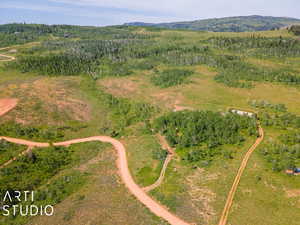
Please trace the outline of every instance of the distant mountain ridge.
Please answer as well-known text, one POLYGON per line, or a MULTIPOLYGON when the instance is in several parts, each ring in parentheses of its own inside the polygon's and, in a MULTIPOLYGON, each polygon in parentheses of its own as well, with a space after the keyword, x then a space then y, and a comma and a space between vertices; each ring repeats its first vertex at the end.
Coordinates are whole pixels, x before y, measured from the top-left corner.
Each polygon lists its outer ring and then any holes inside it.
POLYGON ((230 17, 207 19, 200 20, 179 22, 161 23, 150 23, 136 22, 126 23, 123 25, 132 26, 143 26, 163 28, 174 29, 202 30, 204 31, 227 32, 234 32, 257 31, 262 31, 282 28, 296 24, 300 24, 300 19, 285 17, 279 17, 265 16, 254 15, 250 16, 244 16, 230 17))

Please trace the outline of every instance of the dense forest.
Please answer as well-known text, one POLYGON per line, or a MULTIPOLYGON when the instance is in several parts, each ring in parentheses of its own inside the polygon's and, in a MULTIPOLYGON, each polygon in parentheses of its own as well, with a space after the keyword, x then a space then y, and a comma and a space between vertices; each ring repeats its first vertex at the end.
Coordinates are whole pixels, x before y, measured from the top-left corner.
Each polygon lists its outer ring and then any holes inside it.
POLYGON ((178 112, 173 112, 160 117, 155 120, 153 124, 155 130, 165 135, 170 144, 178 150, 182 149, 186 149, 186 155, 182 157, 185 158, 190 162, 195 163, 205 160, 209 160, 216 155, 223 154, 229 154, 224 149, 220 148, 222 145, 231 144, 237 145, 242 144, 246 137, 250 136, 254 136, 258 134, 256 121, 255 118, 251 118, 230 113, 223 115, 222 114, 209 111, 182 111, 178 112))
POLYGON ((241 132, 246 129, 248 135, 257 135, 257 128, 255 119, 230 113, 228 113, 224 116, 219 113, 216 113, 208 111, 181 111, 179 112, 172 112, 157 119, 154 124, 155 128, 167 137, 172 146, 188 147, 198 145, 202 143, 206 143, 208 147, 212 148, 224 144, 236 144, 242 142, 244 139, 241 132))

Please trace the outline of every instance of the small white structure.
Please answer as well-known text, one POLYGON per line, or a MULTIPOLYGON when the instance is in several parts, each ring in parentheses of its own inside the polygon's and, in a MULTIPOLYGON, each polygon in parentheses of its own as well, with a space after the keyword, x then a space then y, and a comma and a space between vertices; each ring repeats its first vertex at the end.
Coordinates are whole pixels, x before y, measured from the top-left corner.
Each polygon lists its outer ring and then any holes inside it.
POLYGON ((256 114, 251 112, 244 111, 236 109, 230 109, 230 112, 235 113, 239 115, 251 117, 252 118, 256 116, 256 114))

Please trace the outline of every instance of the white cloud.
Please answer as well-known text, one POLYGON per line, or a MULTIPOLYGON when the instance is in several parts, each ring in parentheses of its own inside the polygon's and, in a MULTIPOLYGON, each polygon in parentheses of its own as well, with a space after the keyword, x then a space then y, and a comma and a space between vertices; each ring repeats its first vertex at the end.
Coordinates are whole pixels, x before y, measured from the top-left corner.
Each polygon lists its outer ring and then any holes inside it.
POLYGON ((51 12, 64 11, 68 11, 68 9, 60 7, 51 6, 43 5, 30 4, 20 3, 19 2, 17 3, 9 2, 11 3, 1 3, 0 8, 7 9, 20 9, 31 10, 42 11, 51 12))
POLYGON ((52 0, 50 1, 67 3, 76 5, 93 6, 120 9, 125 9, 133 11, 140 11, 157 14, 167 14, 180 19, 193 19, 217 17, 258 14, 280 16, 298 16, 300 9, 300 0, 285 0, 284 3, 280 0, 206 0, 52 0))
MULTIPOLYGON (((89 19, 87 18, 94 19, 94 25, 116 25, 121 24, 127 22, 137 21, 154 22, 162 22, 175 21, 179 18, 175 17, 165 16, 146 15, 142 12, 138 12, 132 13, 127 10, 121 9, 116 11, 114 8, 110 9, 105 8, 103 9, 99 8, 83 7, 82 8, 66 7, 62 5, 56 5, 30 4, 28 3, 26 4, 18 2, 8 2, 0 5, 0 9, 18 9, 38 11, 43 12, 54 13, 58 13, 63 15, 67 17, 79 17, 89 19)), ((67 21, 60 21, 63 23, 67 23, 67 21)))

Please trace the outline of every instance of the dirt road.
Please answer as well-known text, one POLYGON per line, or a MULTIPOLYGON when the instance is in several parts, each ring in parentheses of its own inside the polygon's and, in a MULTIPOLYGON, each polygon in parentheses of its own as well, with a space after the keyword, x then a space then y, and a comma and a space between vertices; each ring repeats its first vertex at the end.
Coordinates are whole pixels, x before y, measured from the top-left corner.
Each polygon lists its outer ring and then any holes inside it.
MULTIPOLYGON (((56 143, 53 143, 54 146, 64 146, 68 147, 70 145, 78 143, 83 143, 87 142, 98 141, 112 144, 117 151, 118 155, 117 165, 122 179, 125 185, 134 196, 141 202, 152 212, 159 217, 164 219, 173 225, 188 225, 188 223, 182 220, 175 215, 169 212, 166 208, 155 201, 145 193, 143 189, 138 186, 134 181, 132 177, 128 168, 128 165, 125 148, 123 144, 117 140, 110 137, 104 136, 95 136, 91 137, 79 139, 75 139, 68 141, 56 143)), ((0 138, 13 143, 17 144, 26 145, 29 147, 47 147, 51 145, 48 143, 43 143, 28 141, 26 140, 7 137, 0 137, 0 138)))
POLYGON ((173 157, 175 152, 174 151, 169 145, 164 137, 159 134, 157 136, 163 149, 164 149, 169 152, 165 160, 159 177, 156 182, 151 185, 148 186, 143 188, 144 191, 148 192, 156 188, 161 185, 162 182, 164 178, 167 167, 169 163, 173 157))
POLYGON ((228 216, 236 191, 242 175, 247 165, 248 161, 250 157, 253 152, 262 141, 263 141, 264 137, 264 132, 261 126, 259 125, 258 124, 259 132, 259 137, 257 138, 255 142, 249 149, 245 155, 243 159, 239 169, 232 186, 227 198, 227 200, 225 204, 225 206, 221 215, 221 217, 218 225, 226 225, 228 216))

